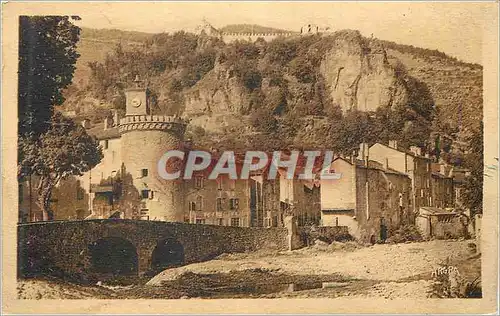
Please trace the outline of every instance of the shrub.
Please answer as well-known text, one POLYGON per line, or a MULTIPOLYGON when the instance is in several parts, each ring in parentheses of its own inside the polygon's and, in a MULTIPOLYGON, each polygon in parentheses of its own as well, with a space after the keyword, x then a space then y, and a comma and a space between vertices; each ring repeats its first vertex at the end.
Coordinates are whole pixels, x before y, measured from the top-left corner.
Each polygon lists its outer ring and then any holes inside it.
POLYGON ((388 244, 389 243, 401 243, 410 241, 411 242, 415 242, 422 241, 423 239, 419 231, 415 225, 404 225, 389 233, 392 235, 387 239, 388 244))
POLYGON ((310 83, 314 81, 316 74, 315 69, 308 59, 302 57, 298 57, 293 60, 290 64, 290 70, 291 74, 297 78, 299 82, 304 83, 310 83))
POLYGON ((252 126, 256 127, 260 131, 266 133, 273 133, 277 130, 278 124, 276 118, 272 115, 271 111, 266 108, 260 108, 252 113, 250 118, 252 126))

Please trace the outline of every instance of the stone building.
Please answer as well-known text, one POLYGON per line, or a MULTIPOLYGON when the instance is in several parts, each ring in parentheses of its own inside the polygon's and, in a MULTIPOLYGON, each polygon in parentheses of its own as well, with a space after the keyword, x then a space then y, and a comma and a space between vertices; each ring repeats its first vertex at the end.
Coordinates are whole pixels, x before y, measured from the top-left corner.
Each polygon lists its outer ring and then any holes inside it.
POLYGON ((409 152, 398 147, 397 141, 390 141, 388 146, 384 144, 376 143, 369 148, 369 159, 377 162, 383 165, 385 169, 392 170, 408 175, 411 180, 412 192, 412 206, 415 216, 421 207, 431 205, 432 196, 431 185, 431 159, 423 155, 419 147, 411 146, 409 152))
MULTIPOLYGON (((160 178, 157 168, 158 162, 166 150, 181 149, 186 123, 178 117, 155 115, 151 115, 147 88, 136 87, 126 90, 126 116, 120 119, 116 113, 113 118, 106 118, 103 123, 90 127, 85 120, 82 124, 88 128, 87 132, 97 138, 103 150, 103 158, 98 165, 78 178, 77 182, 84 191, 82 205, 75 207, 82 209, 82 215, 75 218, 106 218, 119 211, 121 217, 151 220, 184 221, 184 184, 178 181, 170 181, 160 178)), ((52 207, 56 212, 56 219, 61 216, 65 219, 74 219, 75 215, 66 214, 59 209, 64 205, 71 208, 75 214, 74 206, 66 203, 53 203, 52 207)), ((60 187, 64 187, 65 195, 67 190, 67 184, 65 180, 60 187)), ((58 196, 63 195, 55 192, 54 198, 57 202, 58 196)))
POLYGON ((214 27, 207 21, 203 19, 201 24, 196 27, 195 30, 195 34, 200 35, 205 35, 207 36, 221 38, 222 36, 222 32, 218 30, 214 27))
POLYGON ((453 180, 454 198, 454 207, 462 209, 467 209, 463 202, 466 179, 466 177, 470 175, 470 170, 463 168, 456 167, 452 167, 449 173, 453 180))
MULTIPOLYGON (((83 219, 90 214, 89 209, 89 205, 90 201, 88 192, 82 186, 81 179, 74 177, 70 177, 63 181, 62 185, 57 186, 53 190, 51 201, 51 212, 54 220, 76 220, 83 219)), ((37 194, 36 192, 38 183, 38 178, 34 176, 19 184, 18 191, 19 197, 18 204, 19 214, 19 222, 34 222, 43 220, 43 213, 36 202, 37 194)))
POLYGON ((331 33, 332 29, 329 27, 321 27, 315 24, 307 24, 302 26, 299 31, 287 32, 283 31, 269 32, 259 32, 251 30, 247 32, 224 32, 216 28, 204 19, 194 30, 195 34, 200 35, 208 36, 220 39, 226 43, 231 43, 237 41, 243 41, 254 42, 261 39, 267 42, 271 41, 277 38, 286 37, 286 38, 295 36, 331 33))
POLYGON ((318 25, 312 24, 305 24, 307 25, 303 25, 300 30, 300 34, 305 35, 313 34, 317 34, 320 33, 320 28, 318 25))
POLYGON ((320 196, 320 190, 319 183, 309 180, 301 180, 296 178, 292 179, 287 179, 285 176, 286 173, 282 171, 279 178, 279 185, 280 207, 281 213, 296 216, 299 226, 314 224, 319 225, 321 217, 320 196))
POLYGON ((209 179, 209 176, 217 162, 218 157, 212 155, 212 162, 209 167, 202 171, 195 171, 191 180, 183 180, 185 196, 184 213, 184 222, 196 224, 205 224, 225 226, 234 226, 247 227, 252 226, 250 197, 251 193, 251 184, 249 179, 232 179, 226 174, 221 174, 215 179, 209 179))
POLYGON ((454 238, 467 237, 468 233, 467 228, 468 219, 464 215, 457 212, 447 211, 441 208, 433 207, 422 207, 416 220, 416 225, 423 237, 428 238, 445 239, 454 238))
POLYGON ((398 227, 409 220, 408 210, 412 210, 411 178, 407 175, 394 170, 388 169, 373 161, 361 160, 355 158, 347 159, 340 157, 334 160, 330 167, 330 171, 341 174, 340 179, 330 180, 321 180, 321 225, 326 226, 347 226, 351 235, 360 240, 373 243, 380 240, 384 240, 389 237, 390 230, 398 227))
POLYGON ((440 208, 452 208, 455 206, 454 199, 454 189, 453 178, 451 174, 452 167, 448 165, 441 163, 431 163, 432 174, 431 175, 431 201, 430 206, 440 208))

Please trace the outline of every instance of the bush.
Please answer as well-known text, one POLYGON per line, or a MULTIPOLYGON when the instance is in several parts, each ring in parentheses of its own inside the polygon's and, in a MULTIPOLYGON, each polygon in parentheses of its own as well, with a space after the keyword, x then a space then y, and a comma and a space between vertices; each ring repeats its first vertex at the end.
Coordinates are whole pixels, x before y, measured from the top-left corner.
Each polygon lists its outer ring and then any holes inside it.
POLYGON ((419 231, 415 225, 405 225, 391 232, 390 233, 391 236, 387 239, 387 243, 396 243, 411 242, 415 242, 422 241, 423 239, 419 231))
POLYGON ((297 78, 299 82, 304 83, 310 83, 314 81, 316 76, 316 70, 307 58, 298 57, 293 60, 290 64, 290 68, 291 74, 297 78))

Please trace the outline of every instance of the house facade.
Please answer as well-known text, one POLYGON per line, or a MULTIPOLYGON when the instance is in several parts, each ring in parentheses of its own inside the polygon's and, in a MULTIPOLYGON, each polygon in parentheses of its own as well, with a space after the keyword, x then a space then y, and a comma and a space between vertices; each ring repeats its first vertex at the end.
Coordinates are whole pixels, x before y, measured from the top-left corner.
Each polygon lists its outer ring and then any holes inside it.
POLYGON ((411 181, 412 194, 411 198, 414 215, 418 214, 420 207, 430 206, 432 201, 431 176, 432 178, 431 163, 431 159, 423 155, 420 148, 414 146, 410 147, 410 151, 400 149, 396 141, 390 141, 388 145, 377 143, 373 145, 369 148, 369 159, 377 162, 381 164, 388 170, 393 170, 407 175, 411 181))
POLYGON ((373 243, 388 238, 391 230, 400 226, 408 217, 408 212, 411 208, 411 179, 405 174, 395 171, 383 169, 378 163, 362 161, 355 159, 336 158, 332 163, 329 169, 333 172, 341 174, 341 178, 334 180, 321 180, 321 225, 326 226, 347 226, 351 235, 360 240, 373 243))

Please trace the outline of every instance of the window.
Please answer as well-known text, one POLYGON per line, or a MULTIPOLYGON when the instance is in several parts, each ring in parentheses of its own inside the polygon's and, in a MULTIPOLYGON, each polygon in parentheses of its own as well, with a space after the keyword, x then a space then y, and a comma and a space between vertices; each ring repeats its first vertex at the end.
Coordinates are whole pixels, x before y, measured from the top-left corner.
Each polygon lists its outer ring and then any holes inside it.
POLYGON ((140 210, 140 219, 143 220, 149 220, 149 209, 144 208, 140 210))
POLYGON ((231 198, 230 201, 230 208, 231 210, 235 210, 239 208, 239 199, 237 198, 231 198))
POLYGON ((240 226, 240 222, 239 220, 241 219, 237 218, 231 218, 231 226, 240 226))
POLYGON ((148 175, 148 169, 142 169, 141 172, 142 177, 147 177, 148 175))
POLYGON ((196 224, 205 224, 205 219, 196 219, 196 224))
POLYGON ((150 190, 149 193, 149 199, 154 199, 154 191, 150 190))
POLYGON ((142 190, 141 193, 141 198, 144 199, 148 199, 149 197, 149 190, 145 189, 146 190, 142 190))
POLYGON ((78 187, 77 188, 76 190, 77 200, 83 200, 84 198, 84 194, 82 188, 78 187))
POLYGON ((203 179, 204 180, 203 176, 196 176, 195 179, 195 188, 203 188, 204 183, 203 179))
POLYGON ((217 179, 217 189, 219 190, 223 190, 223 182, 222 178, 218 178, 220 179, 217 179))
POLYGON ((81 220, 83 220, 85 218, 85 214, 83 209, 77 209, 76 212, 76 219, 81 220))
POLYGON ((216 209, 217 211, 221 211, 223 210, 223 206, 222 202, 223 202, 222 198, 217 198, 216 201, 216 209))
POLYGON ((197 211, 201 211, 203 207, 203 198, 202 196, 198 196, 196 199, 196 209, 197 211))
POLYGON ((278 225, 278 216, 273 216, 272 221, 272 227, 277 227, 278 225))
POLYGON ((219 226, 223 226, 223 218, 218 218, 218 224, 219 226))
POLYGON ((76 186, 76 196, 77 200, 83 200, 84 196, 84 193, 81 187, 81 182, 78 180, 77 179, 76 186))
POLYGON ((104 149, 108 149, 109 147, 109 140, 105 140, 104 143, 104 149))
POLYGON ((189 211, 196 211, 196 202, 191 201, 190 203, 189 201, 189 211))

